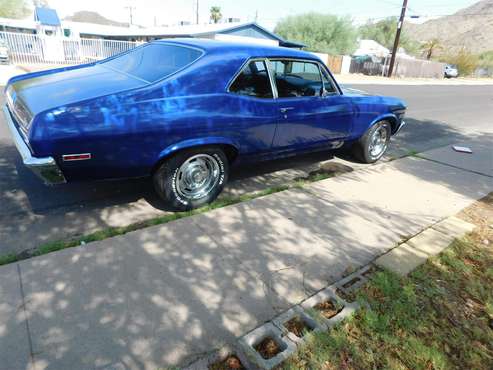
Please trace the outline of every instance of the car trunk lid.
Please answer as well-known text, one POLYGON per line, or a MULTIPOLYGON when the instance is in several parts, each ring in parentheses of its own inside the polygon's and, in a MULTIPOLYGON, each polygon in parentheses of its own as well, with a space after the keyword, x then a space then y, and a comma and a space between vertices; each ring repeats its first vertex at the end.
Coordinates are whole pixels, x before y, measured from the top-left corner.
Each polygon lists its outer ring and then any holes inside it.
POLYGON ((19 80, 13 82, 7 89, 7 100, 11 102, 10 108, 21 105, 29 111, 31 117, 43 111, 102 96, 145 86, 147 82, 135 77, 110 69, 100 64, 96 64, 62 71, 33 74, 33 77, 25 76, 19 80))

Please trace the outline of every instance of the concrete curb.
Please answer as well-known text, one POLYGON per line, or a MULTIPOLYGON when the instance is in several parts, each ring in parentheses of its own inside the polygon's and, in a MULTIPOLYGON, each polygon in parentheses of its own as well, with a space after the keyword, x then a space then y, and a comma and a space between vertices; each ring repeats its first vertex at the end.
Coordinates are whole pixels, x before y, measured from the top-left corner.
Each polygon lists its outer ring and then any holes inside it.
POLYGON ((454 239, 458 238, 472 231, 476 226, 453 216, 445 219, 426 229, 412 238, 383 255, 375 260, 376 265, 394 272, 402 276, 409 274, 420 265, 426 262, 427 259, 440 253, 450 245, 454 239))

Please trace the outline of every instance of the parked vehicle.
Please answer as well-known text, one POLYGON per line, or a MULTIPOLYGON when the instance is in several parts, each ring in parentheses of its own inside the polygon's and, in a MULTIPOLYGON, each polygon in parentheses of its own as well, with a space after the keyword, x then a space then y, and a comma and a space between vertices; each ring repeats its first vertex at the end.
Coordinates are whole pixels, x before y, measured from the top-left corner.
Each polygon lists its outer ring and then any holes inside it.
POLYGON ((445 78, 457 78, 459 73, 457 68, 455 65, 451 65, 449 64, 445 66, 444 74, 445 78))
POLYGON ((9 64, 10 62, 9 49, 7 44, 4 40, 0 39, 0 63, 3 64, 9 64))
POLYGON ((157 193, 171 209, 182 210, 198 207, 214 200, 225 186, 232 163, 270 159, 350 145, 358 159, 367 163, 375 162, 385 153, 391 136, 397 133, 404 124, 405 103, 396 98, 369 95, 358 91, 341 89, 325 65, 313 54, 293 49, 196 39, 172 39, 152 42, 115 57, 84 65, 32 73, 12 78, 6 87, 7 106, 3 108, 12 135, 25 164, 47 183, 152 176, 157 193))

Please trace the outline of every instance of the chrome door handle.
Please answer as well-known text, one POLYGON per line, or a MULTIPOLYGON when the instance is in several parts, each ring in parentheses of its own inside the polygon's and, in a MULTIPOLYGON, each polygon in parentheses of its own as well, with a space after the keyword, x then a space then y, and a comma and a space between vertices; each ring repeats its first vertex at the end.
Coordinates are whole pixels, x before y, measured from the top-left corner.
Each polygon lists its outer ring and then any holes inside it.
POLYGON ((287 111, 292 110, 295 108, 293 107, 282 107, 284 108, 280 108, 280 112, 282 113, 286 113, 287 111))

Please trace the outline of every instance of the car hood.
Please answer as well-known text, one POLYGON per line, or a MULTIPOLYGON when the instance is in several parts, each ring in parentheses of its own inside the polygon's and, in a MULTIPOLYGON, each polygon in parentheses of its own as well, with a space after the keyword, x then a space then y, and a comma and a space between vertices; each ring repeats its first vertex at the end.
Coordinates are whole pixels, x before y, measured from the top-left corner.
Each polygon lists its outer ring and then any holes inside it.
POLYGON ((10 84, 9 89, 15 94, 16 98, 20 99, 33 115, 35 115, 43 111, 90 99, 144 86, 149 83, 139 79, 102 66, 97 64, 61 70, 49 71, 24 75, 10 84))
POLYGON ((354 98, 359 101, 364 101, 372 103, 384 104, 389 106, 393 109, 406 109, 407 107, 406 103, 399 98, 390 96, 384 96, 373 94, 360 90, 341 86, 341 89, 344 95, 354 98))
POLYGON ((373 96, 373 94, 367 92, 362 90, 351 88, 344 86, 340 86, 342 91, 344 95, 355 96, 373 96))

